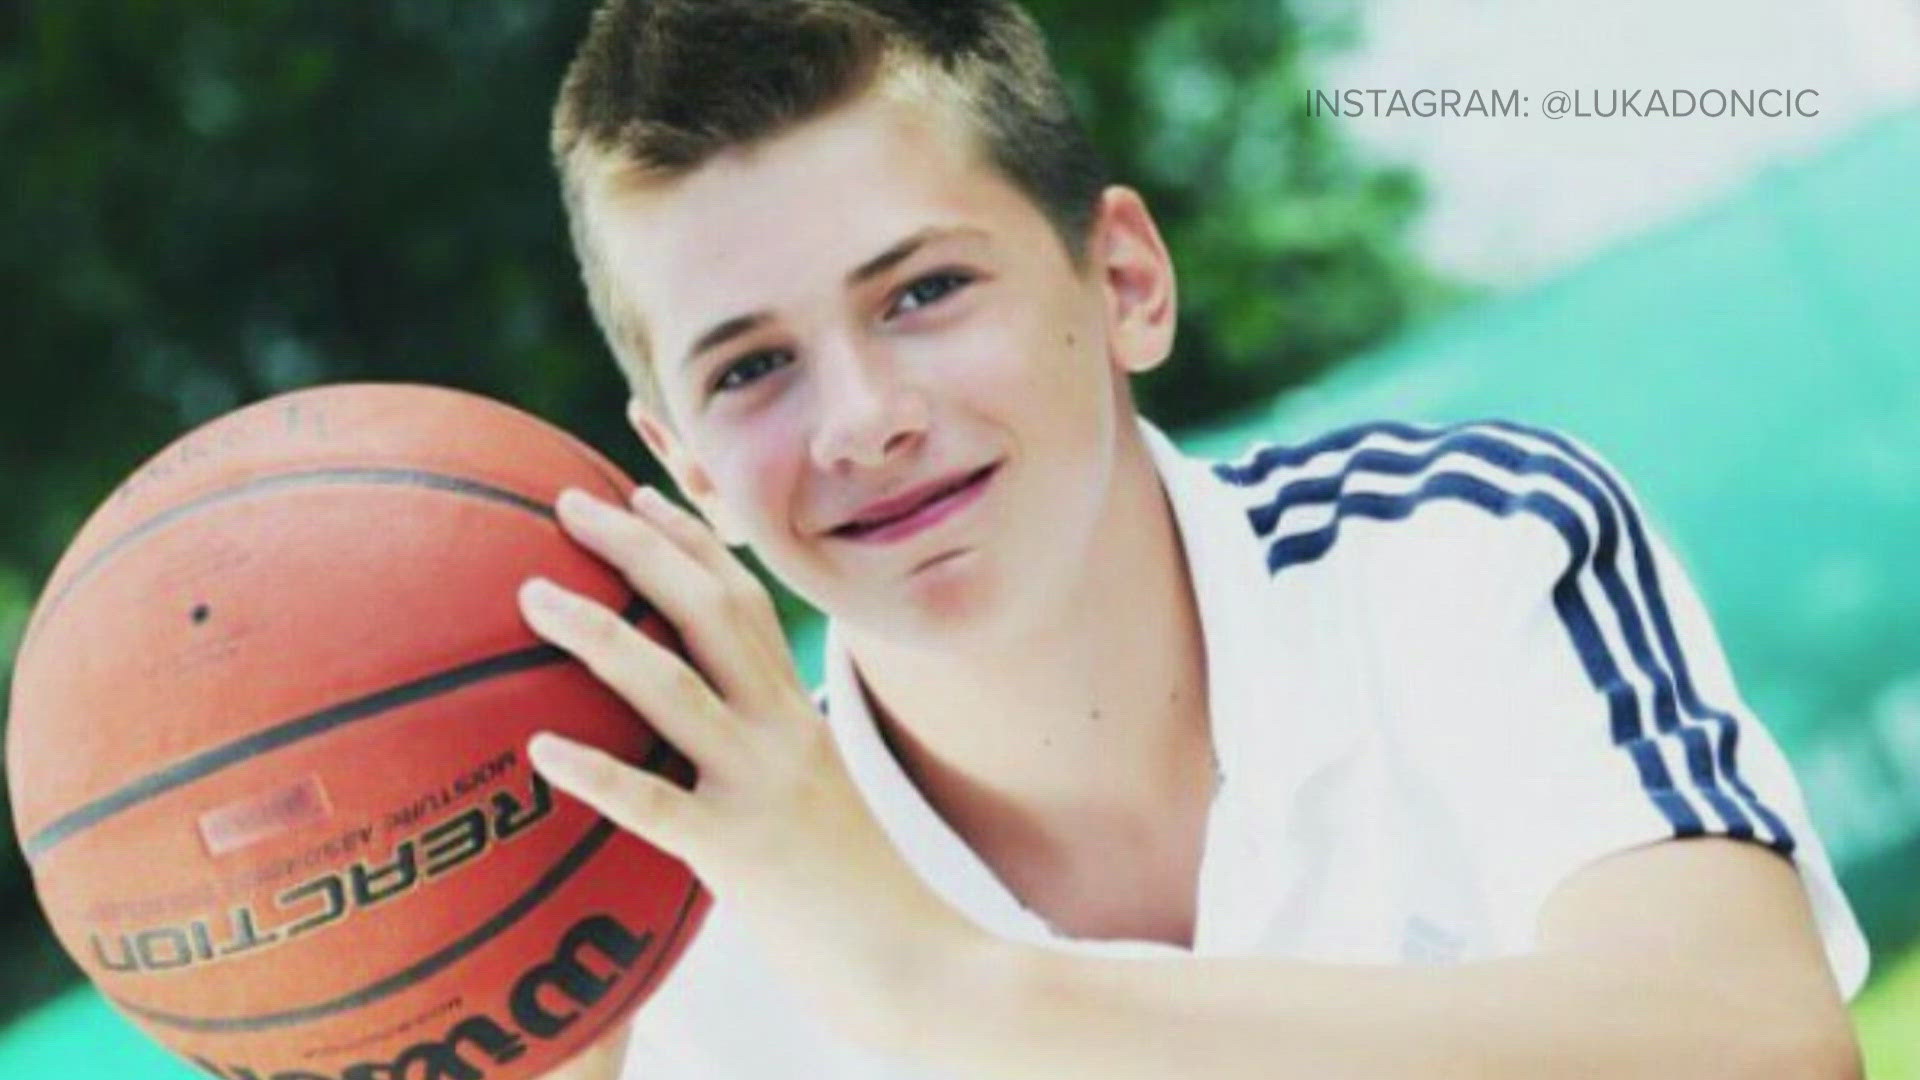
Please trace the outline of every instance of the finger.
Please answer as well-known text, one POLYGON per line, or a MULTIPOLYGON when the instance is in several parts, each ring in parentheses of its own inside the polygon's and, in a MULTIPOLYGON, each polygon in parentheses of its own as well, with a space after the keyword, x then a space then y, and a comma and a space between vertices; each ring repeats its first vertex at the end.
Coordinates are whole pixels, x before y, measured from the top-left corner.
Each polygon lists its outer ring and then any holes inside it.
POLYGON ((695 796, 670 781, 630 765, 601 750, 546 731, 534 734, 526 750, 533 765, 552 785, 566 791, 615 824, 684 859, 686 846, 694 840, 701 809, 695 796))
POLYGON ((522 585, 519 597, 523 616, 538 635, 576 657, 596 676, 640 712, 647 722, 703 773, 726 771, 737 752, 736 734, 729 719, 730 711, 720 702, 698 672, 603 605, 537 577, 522 585))
POLYGON ((635 511, 660 528, 696 561, 707 568, 726 585, 743 593, 764 593, 764 588, 703 519, 650 486, 642 485, 633 492, 629 503, 635 511))
POLYGON ((765 586, 709 527, 703 519, 650 486, 641 486, 634 491, 630 501, 636 512, 661 529, 703 566, 713 569, 737 610, 754 624, 758 642, 767 646, 762 660, 796 688, 800 682, 777 610, 765 586))
POLYGON ((664 609, 669 594, 697 595, 696 591, 718 589, 717 576, 680 544, 644 518, 576 488, 566 488, 555 501, 556 516, 569 535, 632 579, 634 573, 646 573, 651 587, 646 595, 664 609))
POLYGON ((612 565, 675 626, 699 670, 705 674, 722 697, 750 713, 762 712, 770 703, 768 682, 795 681, 790 657, 770 600, 749 574, 746 579, 759 597, 732 590, 663 526, 571 488, 556 501, 559 513, 570 534, 612 565))

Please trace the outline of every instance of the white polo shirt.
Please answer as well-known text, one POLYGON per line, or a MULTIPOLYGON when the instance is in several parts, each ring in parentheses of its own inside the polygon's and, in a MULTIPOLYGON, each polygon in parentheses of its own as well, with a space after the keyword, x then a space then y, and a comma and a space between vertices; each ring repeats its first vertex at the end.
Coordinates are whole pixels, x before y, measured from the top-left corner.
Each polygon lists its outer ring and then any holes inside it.
MULTIPOLYGON (((1557 884, 1601 856, 1650 842, 1699 834, 1746 837, 1791 857, 1800 870, 1837 984, 1850 999, 1866 978, 1868 951, 1776 742, 1741 701, 1708 618, 1681 567, 1603 460, 1565 435, 1491 421, 1426 429, 1391 423, 1354 426, 1301 445, 1264 444, 1217 466, 1187 457, 1145 420, 1140 421, 1186 550, 1204 639, 1214 751, 1222 773, 1206 829, 1191 951, 1156 942, 1072 939, 1026 908, 927 803, 884 745, 833 627, 826 637, 824 697, 831 729, 867 802, 912 866, 953 905, 995 934, 1044 946, 1111 955, 1257 955, 1347 963, 1465 963, 1530 952, 1539 909, 1557 884)), ((624 1075, 631 1080, 788 1078, 930 1080, 934 1075, 842 1042, 813 1018, 803 988, 783 984, 720 897, 678 966, 638 1015, 624 1075)))

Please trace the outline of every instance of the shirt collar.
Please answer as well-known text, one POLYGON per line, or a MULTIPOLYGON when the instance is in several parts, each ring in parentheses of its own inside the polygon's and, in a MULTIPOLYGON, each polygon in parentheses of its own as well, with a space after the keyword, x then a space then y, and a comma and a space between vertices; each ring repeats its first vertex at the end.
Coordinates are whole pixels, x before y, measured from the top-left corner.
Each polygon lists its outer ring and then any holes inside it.
MULTIPOLYGON (((1172 510, 1195 594, 1207 665, 1212 742, 1224 779, 1218 799, 1225 800, 1236 785, 1235 762, 1247 760, 1243 750, 1255 718, 1242 714, 1262 703, 1260 642, 1271 639, 1260 624, 1266 575, 1261 550, 1248 523, 1242 499, 1203 462, 1186 456, 1160 431, 1142 416, 1137 422, 1172 510)), ((876 816, 912 865, 947 899, 991 931, 1010 938, 1058 945, 1063 943, 1037 915, 1024 907, 926 801, 894 758, 881 737, 834 621, 829 620, 824 642, 823 663, 828 722, 851 773, 876 816)), ((1145 951, 1180 951, 1150 943, 1133 942, 1145 951)))

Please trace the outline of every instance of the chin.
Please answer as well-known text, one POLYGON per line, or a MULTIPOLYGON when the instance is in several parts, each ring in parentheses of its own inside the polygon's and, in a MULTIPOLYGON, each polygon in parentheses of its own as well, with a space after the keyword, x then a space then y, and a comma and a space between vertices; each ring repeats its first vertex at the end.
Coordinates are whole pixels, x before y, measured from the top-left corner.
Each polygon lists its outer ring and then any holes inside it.
POLYGON ((930 648, 947 649, 986 645, 1012 640, 1016 628, 1026 620, 1027 597, 996 571, 992 561, 984 552, 970 550, 917 570, 902 581, 895 620, 897 640, 923 642, 930 648))

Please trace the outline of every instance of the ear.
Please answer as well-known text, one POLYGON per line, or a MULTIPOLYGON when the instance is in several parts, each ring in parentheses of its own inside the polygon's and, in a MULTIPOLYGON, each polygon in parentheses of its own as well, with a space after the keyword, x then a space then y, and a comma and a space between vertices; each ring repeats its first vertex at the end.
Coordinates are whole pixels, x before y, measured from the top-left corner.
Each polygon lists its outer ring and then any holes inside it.
POLYGON ((1161 365, 1171 353, 1177 319, 1177 294, 1174 267, 1156 224, 1142 197, 1132 188, 1115 185, 1102 192, 1088 249, 1091 272, 1099 276, 1108 319, 1111 360, 1121 372, 1142 373, 1161 365))
POLYGON ((743 533, 725 512, 710 476, 698 463, 667 419, 651 410, 637 398, 629 398, 626 414, 630 424, 654 457, 669 475, 679 490, 728 546, 737 547, 746 543, 743 533))

